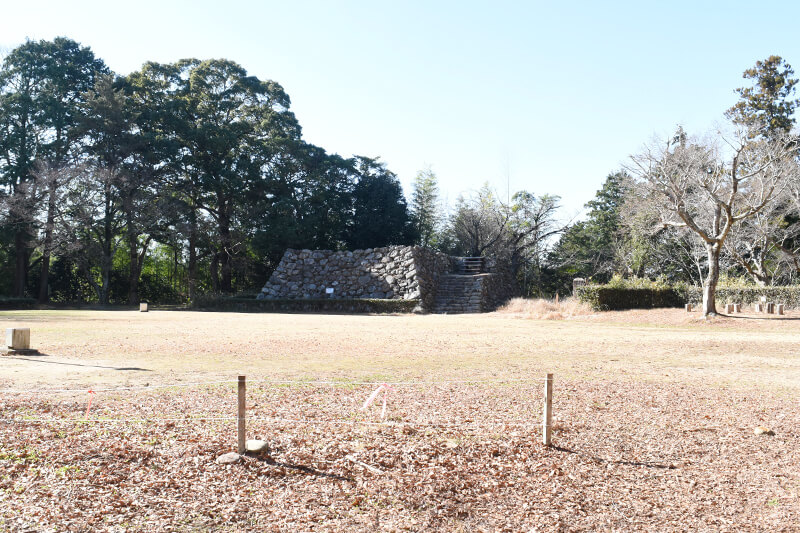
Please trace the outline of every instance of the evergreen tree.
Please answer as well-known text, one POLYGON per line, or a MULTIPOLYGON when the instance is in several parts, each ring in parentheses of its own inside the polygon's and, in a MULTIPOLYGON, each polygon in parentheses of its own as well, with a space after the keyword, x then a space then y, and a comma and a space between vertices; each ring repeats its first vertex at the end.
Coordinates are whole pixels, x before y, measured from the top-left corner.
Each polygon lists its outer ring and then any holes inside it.
POLYGON ((418 237, 417 242, 423 246, 436 248, 441 245, 440 228, 443 219, 439 197, 438 179, 432 170, 428 168, 417 173, 413 184, 411 212, 418 237))

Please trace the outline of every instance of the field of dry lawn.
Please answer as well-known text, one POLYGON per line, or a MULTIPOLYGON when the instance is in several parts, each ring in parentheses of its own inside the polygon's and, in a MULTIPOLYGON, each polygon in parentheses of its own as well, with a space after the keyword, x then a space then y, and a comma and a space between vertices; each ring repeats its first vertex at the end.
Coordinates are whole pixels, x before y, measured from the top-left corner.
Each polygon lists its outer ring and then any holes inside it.
POLYGON ((529 309, 513 308, 485 315, 378 316, 214 313, 175 311, 0 311, 2 327, 31 327, 32 344, 42 355, 0 356, 0 531, 84 530, 477 531, 798 531, 800 520, 800 312, 781 317, 748 314, 706 320, 677 309, 604 313, 577 312, 534 320, 529 309), (248 378, 248 437, 267 440, 270 450, 229 465, 217 464, 217 457, 236 448, 236 375, 248 378), (541 446, 542 377, 555 373, 553 448, 541 446), (381 422, 382 395, 364 412, 361 407, 376 385, 389 382, 386 420, 381 422), (769 428, 774 434, 754 434, 756 427, 769 428))

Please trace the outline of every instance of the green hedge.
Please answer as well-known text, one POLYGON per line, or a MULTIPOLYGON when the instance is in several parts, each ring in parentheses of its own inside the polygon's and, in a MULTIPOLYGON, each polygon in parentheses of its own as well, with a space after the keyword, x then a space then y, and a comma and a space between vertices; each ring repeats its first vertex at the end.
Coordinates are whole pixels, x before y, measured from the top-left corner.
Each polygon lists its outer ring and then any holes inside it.
POLYGON ((0 309, 5 309, 9 310, 14 309, 32 309, 36 307, 37 303, 35 299, 31 298, 22 298, 0 297, 0 309))
MULTIPOLYGON (((632 288, 603 285, 588 285, 577 288, 576 296, 580 301, 588 304, 595 310, 643 309, 665 307, 682 307, 685 303, 701 304, 704 290, 700 287, 632 288)), ((718 309, 728 303, 740 303, 744 305, 752 305, 760 301, 763 296, 770 302, 785 304, 787 308, 800 308, 800 286, 770 286, 766 287, 748 286, 738 287, 717 287, 716 298, 718 309)))
MULTIPOLYGON (((718 287, 716 291, 716 300, 718 308, 726 303, 740 303, 744 305, 752 305, 761 301, 761 297, 766 297, 768 302, 779 303, 785 304, 787 308, 800 308, 800 286, 775 286, 759 287, 755 286, 735 287, 718 287)), ((691 303, 698 303, 702 302, 702 288, 693 287, 689 291, 687 301, 691 303)))
POLYGON ((603 285, 588 285, 577 289, 576 296, 580 301, 588 304, 595 310, 614 310, 660 308, 665 307, 681 307, 686 301, 686 295, 684 291, 674 288, 627 288, 611 287, 603 285))
POLYGON ((197 309, 223 311, 248 312, 312 313, 411 313, 420 304, 419 300, 369 299, 266 299, 260 300, 248 298, 236 298, 213 296, 201 296, 193 302, 192 307, 197 309))

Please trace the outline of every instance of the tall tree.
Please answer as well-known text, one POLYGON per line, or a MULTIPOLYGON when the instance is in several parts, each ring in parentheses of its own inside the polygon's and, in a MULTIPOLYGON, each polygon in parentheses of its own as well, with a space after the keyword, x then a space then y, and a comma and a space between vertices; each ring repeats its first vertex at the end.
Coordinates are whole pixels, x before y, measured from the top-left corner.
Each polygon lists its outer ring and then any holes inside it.
POLYGON ((263 178, 263 167, 275 145, 284 139, 299 139, 300 128, 289 108, 289 97, 277 83, 249 76, 241 66, 226 60, 184 60, 177 64, 182 83, 178 90, 182 119, 179 123, 178 137, 186 150, 186 169, 196 177, 199 188, 198 203, 214 220, 217 226, 217 247, 212 265, 212 278, 219 277, 219 289, 225 292, 232 291, 232 260, 240 248, 233 236, 239 197, 247 192, 251 185, 263 178))
MULTIPOLYGON (((736 92, 741 96, 739 102, 728 110, 727 114, 735 123, 748 126, 753 133, 771 139, 785 138, 795 123, 794 112, 800 100, 793 98, 797 82, 792 67, 779 56, 773 55, 744 72, 743 77, 752 80, 754 86, 738 88, 736 92)), ((789 215, 794 204, 790 195, 781 195, 756 215, 745 220, 733 231, 726 242, 725 251, 760 285, 771 284, 780 262, 779 252, 791 250, 792 246, 784 246, 793 234, 799 234, 800 230, 789 215)), ((791 192, 790 187, 781 192, 791 192)))
POLYGON ((707 252, 708 270, 703 293, 703 312, 706 316, 716 314, 716 288, 720 272, 720 254, 734 225, 761 212, 789 182, 797 179, 796 150, 784 140, 772 140, 753 136, 751 130, 739 129, 735 140, 726 140, 732 152, 726 157, 718 146, 690 141, 682 130, 672 139, 660 146, 651 147, 632 157, 631 171, 638 180, 641 201, 650 201, 663 226, 687 227, 702 240, 707 252))
POLYGON ((773 55, 763 61, 757 61, 754 67, 746 70, 742 78, 753 80, 753 86, 736 89, 741 99, 725 113, 733 122, 746 126, 752 131, 771 136, 785 134, 790 131, 795 121, 793 114, 798 105, 798 99, 793 97, 798 80, 792 77, 794 73, 792 67, 779 56, 773 55))
POLYGON ((443 221, 442 207, 440 203, 438 181, 434 172, 429 168, 417 172, 413 184, 411 208, 411 212, 416 228, 419 245, 436 248, 440 243, 438 238, 441 225, 443 221))
POLYGON ((15 49, 5 58, 0 75, 0 117, 3 131, 0 148, 5 164, 1 170, 4 182, 12 191, 16 204, 24 206, 25 213, 20 212, 15 223, 17 230, 15 239, 16 256, 15 293, 21 296, 25 289, 29 259, 37 227, 33 216, 36 203, 43 198, 46 202, 39 294, 40 301, 46 301, 56 204, 60 184, 56 173, 51 172, 43 190, 33 183, 35 164, 42 164, 52 169, 68 164, 70 158, 74 157, 79 135, 80 105, 86 92, 93 87, 96 76, 108 71, 105 65, 90 49, 66 38, 60 37, 50 41, 28 41, 15 49))
POLYGON ((411 225, 403 192, 396 175, 387 169, 385 164, 376 159, 364 157, 355 157, 355 164, 358 180, 352 192, 353 204, 353 218, 348 232, 347 245, 351 248, 360 249, 378 247, 394 244, 407 244, 412 241, 411 225))
POLYGON ((620 254, 627 244, 622 229, 622 211, 629 188, 630 177, 624 172, 620 171, 608 175, 601 189, 597 191, 595 198, 585 205, 588 211, 586 220, 573 224, 563 233, 548 260, 551 265, 563 272, 567 278, 562 283, 565 287, 570 285, 573 277, 591 278, 600 282, 608 281, 612 275, 620 269, 620 254))

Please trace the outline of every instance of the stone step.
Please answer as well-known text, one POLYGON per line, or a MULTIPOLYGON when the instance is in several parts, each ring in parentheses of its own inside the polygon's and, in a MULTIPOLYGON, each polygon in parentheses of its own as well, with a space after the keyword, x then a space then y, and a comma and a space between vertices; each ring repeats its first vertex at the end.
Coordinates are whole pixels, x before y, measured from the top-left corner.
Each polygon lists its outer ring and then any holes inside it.
POLYGON ((454 314, 469 313, 481 313, 481 279, 478 275, 462 274, 449 274, 440 278, 434 305, 433 312, 454 314))

